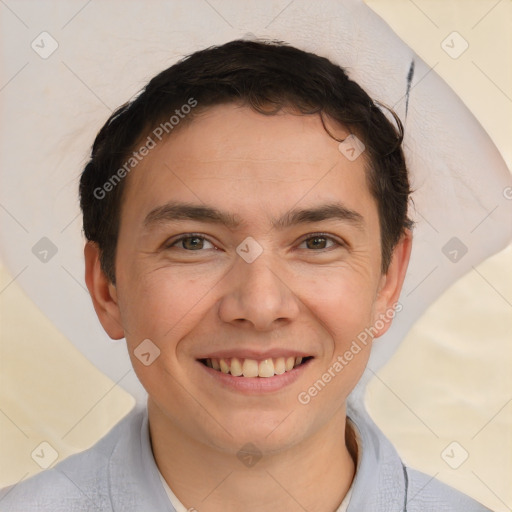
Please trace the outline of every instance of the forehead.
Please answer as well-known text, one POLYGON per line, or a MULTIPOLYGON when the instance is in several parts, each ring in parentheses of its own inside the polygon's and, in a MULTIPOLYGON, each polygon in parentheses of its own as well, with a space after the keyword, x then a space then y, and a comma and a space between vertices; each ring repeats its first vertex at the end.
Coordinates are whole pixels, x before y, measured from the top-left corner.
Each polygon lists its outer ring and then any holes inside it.
MULTIPOLYGON (((129 175, 123 203, 123 214, 146 214, 157 206, 174 199, 191 202, 229 206, 237 212, 254 211, 258 205, 268 207, 276 217, 284 207, 300 203, 336 202, 343 196, 344 201, 363 209, 369 207, 361 203, 371 201, 365 175, 366 161, 363 154, 352 162, 338 150, 339 143, 326 132, 319 115, 302 115, 291 113, 264 115, 246 107, 228 104, 207 109, 157 144, 129 175)), ((331 122, 327 128, 339 139, 343 139, 350 133, 342 127, 331 122)))

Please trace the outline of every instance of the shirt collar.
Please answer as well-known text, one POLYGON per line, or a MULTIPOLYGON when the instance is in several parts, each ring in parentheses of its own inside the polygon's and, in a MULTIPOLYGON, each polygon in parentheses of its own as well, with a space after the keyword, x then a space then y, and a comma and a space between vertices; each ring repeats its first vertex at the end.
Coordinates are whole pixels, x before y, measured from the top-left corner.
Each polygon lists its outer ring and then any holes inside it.
MULTIPOLYGON (((358 449, 358 457, 356 473, 350 489, 350 493, 340 507, 347 505, 346 512, 359 512, 363 510, 379 510, 379 512, 395 512, 402 509, 406 499, 406 484, 403 466, 397 452, 371 419, 363 407, 354 407, 347 403, 347 415, 356 434, 358 449)), ((110 490, 113 512, 123 512, 130 510, 151 510, 165 512, 181 512, 171 502, 162 482, 151 448, 147 409, 137 415, 137 420, 130 421, 127 427, 129 432, 119 432, 119 441, 115 446, 109 461, 110 490)), ((343 507, 336 512, 345 512, 343 507)))

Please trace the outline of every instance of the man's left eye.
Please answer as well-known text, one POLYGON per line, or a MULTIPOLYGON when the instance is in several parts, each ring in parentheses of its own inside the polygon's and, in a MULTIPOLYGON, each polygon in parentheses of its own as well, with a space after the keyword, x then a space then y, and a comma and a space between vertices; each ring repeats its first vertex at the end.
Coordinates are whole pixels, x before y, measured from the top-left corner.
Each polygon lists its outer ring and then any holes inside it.
POLYGON ((315 235, 304 240, 299 246, 300 247, 305 244, 307 249, 314 249, 319 250, 326 249, 332 247, 336 245, 341 245, 337 241, 330 237, 321 235, 315 235))

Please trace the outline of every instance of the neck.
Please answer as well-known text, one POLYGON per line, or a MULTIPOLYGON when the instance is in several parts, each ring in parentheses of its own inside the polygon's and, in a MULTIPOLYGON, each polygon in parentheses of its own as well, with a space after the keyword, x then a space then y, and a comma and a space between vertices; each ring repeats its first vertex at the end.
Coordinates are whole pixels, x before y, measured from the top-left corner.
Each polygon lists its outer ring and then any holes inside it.
POLYGON ((173 492, 187 508, 204 512, 229 512, 241 510, 252 512, 274 509, 293 510, 305 510, 317 512, 332 512, 336 510, 349 490, 355 471, 354 437, 351 428, 347 428, 345 407, 341 408, 329 422, 308 438, 290 448, 276 453, 265 453, 256 464, 245 466, 237 457, 191 437, 176 425, 151 400, 147 403, 153 453, 159 470, 173 492))

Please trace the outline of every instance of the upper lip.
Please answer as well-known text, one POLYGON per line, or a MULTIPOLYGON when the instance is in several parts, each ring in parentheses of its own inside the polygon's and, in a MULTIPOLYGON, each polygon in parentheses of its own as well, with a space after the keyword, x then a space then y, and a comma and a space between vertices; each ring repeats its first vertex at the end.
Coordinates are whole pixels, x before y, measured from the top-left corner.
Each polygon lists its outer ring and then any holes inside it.
POLYGON ((311 357, 313 354, 299 350, 274 348, 276 349, 263 351, 255 349, 238 349, 228 350, 226 349, 208 353, 196 358, 198 359, 227 359, 232 358, 262 360, 283 357, 311 357))

